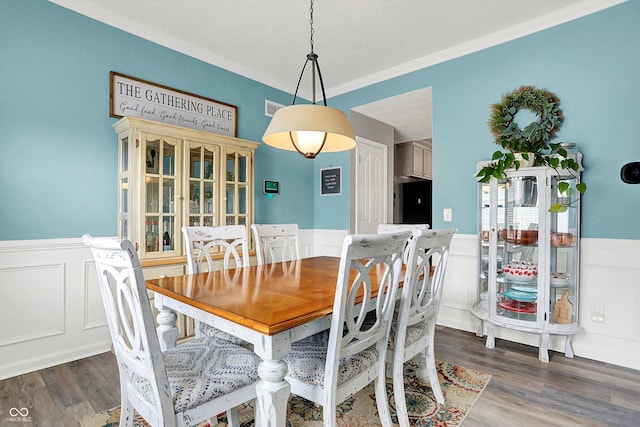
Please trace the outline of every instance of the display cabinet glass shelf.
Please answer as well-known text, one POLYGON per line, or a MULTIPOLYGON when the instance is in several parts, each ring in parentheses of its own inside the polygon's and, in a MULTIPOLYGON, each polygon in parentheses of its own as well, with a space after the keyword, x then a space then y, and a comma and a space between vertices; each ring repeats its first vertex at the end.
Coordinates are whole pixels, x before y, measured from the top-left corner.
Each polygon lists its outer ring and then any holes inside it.
POLYGON ((505 179, 492 178, 490 182, 479 184, 479 243, 478 300, 471 313, 481 320, 477 335, 487 335, 486 347, 495 347, 495 327, 509 328, 539 335, 539 360, 548 362, 549 335, 565 335, 565 355, 573 358, 572 337, 582 330, 578 320, 579 289, 580 197, 575 185, 579 183, 579 173, 543 167, 532 167, 507 171, 505 179), (551 212, 550 207, 558 203, 563 207, 559 212, 551 212), (568 184, 569 190, 561 192, 558 185, 562 182, 568 184))

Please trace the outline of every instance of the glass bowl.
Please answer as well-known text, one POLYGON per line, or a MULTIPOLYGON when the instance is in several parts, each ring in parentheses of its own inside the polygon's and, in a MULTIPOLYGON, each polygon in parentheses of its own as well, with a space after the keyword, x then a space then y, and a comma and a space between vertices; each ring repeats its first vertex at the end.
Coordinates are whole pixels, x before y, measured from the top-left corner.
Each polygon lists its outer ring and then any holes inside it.
POLYGON ((526 283, 530 282, 536 279, 538 274, 537 269, 537 265, 531 263, 519 262, 515 262, 507 265, 503 267, 503 274, 505 279, 513 282, 526 283))

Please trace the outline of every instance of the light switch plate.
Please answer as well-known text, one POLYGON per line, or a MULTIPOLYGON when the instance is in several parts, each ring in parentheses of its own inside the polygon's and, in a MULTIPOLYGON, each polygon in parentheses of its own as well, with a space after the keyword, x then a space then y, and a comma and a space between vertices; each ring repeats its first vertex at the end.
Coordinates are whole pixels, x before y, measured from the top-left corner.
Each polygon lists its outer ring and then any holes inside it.
POLYGON ((445 222, 449 222, 452 221, 452 209, 450 208, 445 208, 443 211, 443 219, 445 222))

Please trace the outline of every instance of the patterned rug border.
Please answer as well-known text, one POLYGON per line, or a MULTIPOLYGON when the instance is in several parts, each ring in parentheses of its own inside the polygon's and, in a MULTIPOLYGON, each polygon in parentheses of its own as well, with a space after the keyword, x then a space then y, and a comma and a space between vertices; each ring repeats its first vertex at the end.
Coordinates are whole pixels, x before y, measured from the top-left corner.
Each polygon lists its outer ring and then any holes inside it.
MULTIPOLYGON (((438 375, 445 399, 444 405, 439 405, 436 401, 427 379, 421 379, 421 369, 415 361, 411 360, 405 364, 405 391, 411 425, 417 427, 454 427, 462 425, 464 421, 477 402, 489 383, 492 375, 449 363, 437 362, 438 375)), ((338 414, 337 427, 348 427, 380 426, 375 403, 375 393, 372 384, 338 405, 338 414)), ((287 427, 313 427, 322 426, 322 409, 299 397, 291 395, 287 415, 287 427)), ((117 406, 81 420, 81 427, 119 427, 120 406, 117 406)), ((253 427, 253 408, 247 407, 241 413, 241 427, 253 427)), ((397 422, 391 379, 387 379, 387 390, 394 426, 397 422)), ((138 416, 133 427, 145 427, 149 425, 138 416)), ((225 417, 221 416, 218 423, 214 427, 223 427, 227 425, 225 417)), ((212 427, 208 422, 202 423, 197 427, 212 427)))

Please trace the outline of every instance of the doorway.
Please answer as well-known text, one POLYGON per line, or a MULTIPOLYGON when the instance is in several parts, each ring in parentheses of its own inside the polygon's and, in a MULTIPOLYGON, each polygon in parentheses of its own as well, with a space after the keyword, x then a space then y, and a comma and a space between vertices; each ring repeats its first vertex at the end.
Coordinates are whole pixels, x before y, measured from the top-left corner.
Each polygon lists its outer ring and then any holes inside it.
MULTIPOLYGON (((382 222, 401 222, 399 202, 395 189, 400 181, 394 175, 395 144, 410 141, 432 140, 432 87, 427 87, 352 108, 351 111, 357 113, 353 122, 355 134, 365 136, 385 145, 388 150, 387 161, 392 163, 387 166, 387 185, 382 187, 386 188, 388 217, 382 222)), ((353 150, 351 157, 351 184, 352 198, 350 202, 350 229, 352 233, 361 228, 358 224, 359 220, 356 214, 357 207, 358 189, 355 184, 356 179, 357 156, 353 150)))

